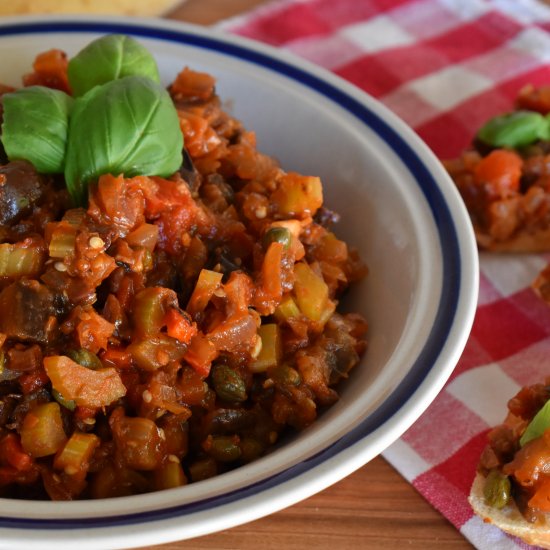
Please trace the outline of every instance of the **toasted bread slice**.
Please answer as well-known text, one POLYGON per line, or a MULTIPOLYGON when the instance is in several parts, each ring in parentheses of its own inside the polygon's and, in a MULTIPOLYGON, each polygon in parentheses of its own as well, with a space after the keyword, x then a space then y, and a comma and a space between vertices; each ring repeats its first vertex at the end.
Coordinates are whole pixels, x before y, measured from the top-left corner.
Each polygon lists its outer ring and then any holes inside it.
POLYGON ((486 504, 483 489, 484 489, 485 477, 478 473, 472 486, 469 498, 469 502, 475 513, 479 516, 486 522, 491 523, 507 533, 515 536, 532 545, 536 545, 550 550, 550 526, 535 525, 526 521, 515 504, 511 502, 502 509, 497 509, 486 504))
POLYGON ((550 251, 550 227, 546 228, 539 228, 531 230, 523 229, 518 231, 508 239, 501 241, 496 240, 482 231, 479 227, 474 226, 477 242, 480 249, 494 252, 517 253, 538 253, 550 251))
POLYGON ((82 0, 11 0, 0 3, 0 16, 14 15, 58 13, 75 14, 81 13, 92 14, 114 14, 138 16, 155 16, 163 14, 183 1, 178 0, 82 0))

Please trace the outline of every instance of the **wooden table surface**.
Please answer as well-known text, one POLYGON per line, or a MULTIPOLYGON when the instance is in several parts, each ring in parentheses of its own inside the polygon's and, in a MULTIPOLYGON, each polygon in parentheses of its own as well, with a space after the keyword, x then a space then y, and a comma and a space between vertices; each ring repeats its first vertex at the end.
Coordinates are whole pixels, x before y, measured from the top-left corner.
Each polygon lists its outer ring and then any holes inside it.
MULTIPOLYGON (((322 492, 287 509, 253 522, 214 534, 195 539, 150 547, 150 550, 231 549, 246 550, 262 550, 266 549, 291 550, 311 548, 339 550, 352 550, 384 548, 388 550, 405 548, 420 549, 463 549, 472 547, 453 526, 427 503, 383 458, 378 457, 350 476, 322 492)), ((243 12, 266 2, 266 0, 188 0, 166 16, 173 19, 206 25, 243 12)))

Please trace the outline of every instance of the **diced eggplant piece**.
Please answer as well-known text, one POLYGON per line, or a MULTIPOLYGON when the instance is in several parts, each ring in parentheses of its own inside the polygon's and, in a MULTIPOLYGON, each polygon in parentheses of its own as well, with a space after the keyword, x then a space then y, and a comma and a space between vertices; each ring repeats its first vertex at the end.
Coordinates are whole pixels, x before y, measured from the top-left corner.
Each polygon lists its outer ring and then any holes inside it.
POLYGON ((238 433, 253 428, 257 420, 257 414, 251 410, 239 409, 219 408, 206 415, 203 425, 206 433, 217 435, 224 435, 238 433))
POLYGON ((40 203, 43 197, 45 187, 42 179, 31 164, 25 161, 14 161, 0 167, 0 224, 7 225, 12 225, 32 213, 33 206, 40 203))
POLYGON ((182 165, 180 168, 179 172, 182 177, 188 185, 190 190, 192 194, 196 195, 197 194, 202 182, 202 177, 195 167, 191 157, 185 147, 182 151, 183 159, 182 165))
POLYGON ((5 333, 8 337, 23 341, 44 344, 48 342, 50 335, 48 328, 50 318, 55 315, 54 294, 44 285, 35 280, 20 280, 4 288, 0 293, 0 332, 5 333))

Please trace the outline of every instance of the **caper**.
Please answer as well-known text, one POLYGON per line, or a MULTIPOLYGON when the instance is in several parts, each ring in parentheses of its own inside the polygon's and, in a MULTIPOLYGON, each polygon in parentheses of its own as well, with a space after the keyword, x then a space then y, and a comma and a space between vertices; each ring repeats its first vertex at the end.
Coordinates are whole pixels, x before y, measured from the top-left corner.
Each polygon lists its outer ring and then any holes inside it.
POLYGON ((511 483, 509 477, 504 475, 497 470, 491 470, 486 479, 484 487, 484 496, 487 504, 498 509, 503 508, 509 501, 511 497, 511 483))
POLYGON ((265 233, 263 237, 262 242, 264 249, 267 249, 271 243, 276 242, 283 244, 285 249, 289 248, 291 240, 291 235, 288 229, 284 227, 272 227, 265 233))
POLYGON ((239 443, 238 437, 232 436, 217 436, 213 437, 209 437, 208 443, 205 445, 205 449, 208 454, 216 460, 222 462, 231 462, 240 458, 242 452, 239 443))
POLYGON ((217 365, 213 370, 212 377, 212 381, 214 389, 219 398, 225 401, 232 402, 242 402, 246 400, 247 396, 245 383, 238 373, 226 365, 217 365))
POLYGON ((69 400, 64 398, 61 393, 60 393, 52 387, 52 395, 57 402, 61 405, 67 409, 71 411, 74 411, 76 407, 76 404, 74 400, 69 400))
POLYGON ((269 370, 269 374, 272 379, 277 383, 285 385, 298 386, 301 382, 301 376, 297 370, 285 364, 281 364, 274 368, 269 370))
POLYGON ((82 366, 83 366, 92 370, 98 370, 103 368, 103 365, 98 357, 90 351, 83 348, 76 350, 70 350, 67 352, 67 356, 74 361, 82 366))

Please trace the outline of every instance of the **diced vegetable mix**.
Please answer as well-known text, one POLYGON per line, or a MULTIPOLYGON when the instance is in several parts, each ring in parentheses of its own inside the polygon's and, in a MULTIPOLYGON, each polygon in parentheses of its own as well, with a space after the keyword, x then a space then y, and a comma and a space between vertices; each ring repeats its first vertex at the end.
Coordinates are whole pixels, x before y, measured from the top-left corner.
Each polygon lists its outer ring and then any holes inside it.
POLYGON ((487 504, 498 509, 502 508, 513 500, 526 520, 534 524, 544 519, 550 510, 550 478, 548 474, 548 458, 550 454, 550 378, 543 382, 524 387, 508 402, 508 413, 504 422, 490 431, 488 435, 488 443, 482 454, 478 469, 485 476, 484 495, 487 504))
POLYGON ((257 151, 254 134, 221 109, 213 77, 184 67, 164 96, 158 91, 156 65, 148 53, 132 39, 114 36, 102 38, 71 60, 57 49, 39 55, 21 90, 12 90, 6 97, 10 118, 1 135, 9 160, 0 169, 0 496, 61 500, 114 497, 183 486, 227 471, 263 456, 286 431, 309 427, 322 409, 339 399, 335 385, 355 367, 365 349, 366 321, 357 314, 339 314, 336 306, 347 287, 367 274, 364 264, 328 227, 338 216, 324 208, 321 179, 283 171, 275 161, 257 151), (37 129, 30 152, 23 147, 24 108, 35 97, 47 107, 54 126, 37 129), (54 128, 62 128, 50 159, 43 141, 54 128), (135 112, 117 112, 117 93, 122 93, 135 112), (104 52, 113 51, 118 61, 111 67, 104 52), (179 138, 164 129, 175 122, 179 138), (133 142, 134 150, 119 149, 133 142))
MULTIPOLYGON (((517 95, 515 110, 493 118, 480 128, 472 145, 458 158, 445 163, 463 198, 473 223, 479 248, 509 252, 541 252, 550 250, 550 86, 526 86, 517 95)), ((477 469, 484 477, 484 498, 487 505, 500 510, 512 503, 528 522, 537 527, 545 525, 550 509, 550 378, 543 382, 523 387, 508 403, 508 412, 504 422, 488 432, 488 443, 483 452, 477 469)), ((550 266, 546 266, 533 283, 533 288, 546 302, 550 303, 550 266)))
POLYGON ((518 93, 514 110, 506 114, 495 116, 480 128, 472 144, 458 158, 444 161, 445 165, 463 198, 474 226, 479 247, 483 249, 518 252, 538 252, 550 250, 550 242, 547 229, 550 223, 550 196, 548 189, 550 150, 550 86, 538 88, 527 86, 518 93))

